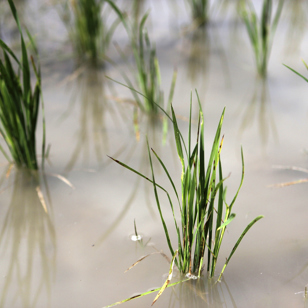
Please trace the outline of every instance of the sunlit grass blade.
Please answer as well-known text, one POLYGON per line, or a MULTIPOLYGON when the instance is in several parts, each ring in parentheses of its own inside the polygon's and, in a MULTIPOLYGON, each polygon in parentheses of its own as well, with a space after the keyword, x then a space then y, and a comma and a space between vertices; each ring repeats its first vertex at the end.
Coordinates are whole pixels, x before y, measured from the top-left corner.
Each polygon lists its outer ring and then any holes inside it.
POLYGON ((216 229, 216 230, 220 230, 221 228, 225 227, 232 221, 233 221, 234 218, 235 220, 236 214, 234 213, 232 213, 227 220, 216 229))
MULTIPOLYGON (((146 295, 151 294, 160 290, 162 288, 160 287, 149 291, 145 292, 144 293, 133 296, 126 299, 112 304, 107 306, 102 307, 104 308, 107 308, 115 306, 132 300, 142 297, 146 295)), ((189 278, 182 280, 172 283, 167 286, 167 288, 172 287, 176 285, 187 281, 191 279, 189 278)))
POLYGON ((172 278, 173 273, 173 269, 176 256, 178 252, 178 250, 176 250, 174 254, 171 262, 168 276, 165 282, 159 291, 157 295, 153 301, 151 306, 153 306, 158 299, 162 294, 169 284, 172 278))
POLYGON ((128 272, 130 270, 137 265, 142 261, 148 257, 155 254, 161 254, 165 255, 161 252, 155 252, 148 254, 144 256, 143 256, 140 258, 133 264, 127 269, 126 269, 124 273, 128 272))

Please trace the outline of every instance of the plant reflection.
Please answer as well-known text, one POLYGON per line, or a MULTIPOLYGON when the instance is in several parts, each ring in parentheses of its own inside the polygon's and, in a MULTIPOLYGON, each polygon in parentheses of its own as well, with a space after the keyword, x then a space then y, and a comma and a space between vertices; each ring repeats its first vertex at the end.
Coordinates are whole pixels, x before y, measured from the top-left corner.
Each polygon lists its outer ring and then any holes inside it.
POLYGON ((223 277, 221 283, 216 283, 215 279, 208 280, 207 277, 203 277, 195 280, 192 279, 184 283, 179 284, 178 286, 174 288, 174 293, 170 297, 169 308, 176 307, 192 307, 190 308, 199 307, 220 308, 224 307, 237 308, 237 306, 233 297, 224 278, 223 277))
MULTIPOLYGON (((140 123, 142 136, 139 142, 133 140, 127 151, 124 152, 125 156, 121 153, 118 155, 112 155, 113 158, 118 159, 122 161, 129 162, 134 158, 138 157, 138 161, 139 163, 136 169, 143 174, 150 176, 150 170, 148 158, 147 141, 147 137, 152 148, 160 155, 163 147, 162 142, 163 130, 161 124, 162 120, 156 116, 143 115, 144 123, 140 123)), ((135 183, 131 192, 119 213, 114 219, 108 228, 99 238, 96 242, 96 245, 103 243, 106 239, 122 222, 126 216, 134 202, 140 189, 140 182, 141 177, 136 177, 135 183)), ((152 217, 156 217, 156 213, 150 200, 152 199, 152 186, 145 182, 144 188, 142 190, 146 199, 145 202, 152 217)), ((159 162, 154 160, 153 162, 154 166, 159 167, 159 162)), ((117 168, 116 166, 111 168, 117 168)))
MULTIPOLYGON (((204 84, 209 84, 208 80, 203 79, 211 77, 210 70, 213 62, 217 60, 221 66, 224 73, 222 74, 221 79, 224 79, 226 86, 230 85, 231 80, 230 77, 228 62, 218 31, 214 27, 208 28, 188 29, 184 31, 182 52, 186 58, 186 65, 187 75, 191 82, 196 88, 196 81, 202 79, 202 89, 204 88, 204 84)), ((214 76, 216 75, 219 70, 216 70, 214 76)))
POLYGON ((194 31, 185 37, 184 40, 185 47, 184 52, 187 53, 187 75, 191 82, 195 83, 199 76, 206 76, 206 72, 207 72, 209 68, 210 50, 210 39, 207 28, 199 28, 194 31))
POLYGON ((70 76, 64 81, 74 81, 73 85, 72 83, 74 94, 71 99, 71 103, 66 112, 63 116, 62 120, 73 113, 73 106, 80 102, 79 122, 78 129, 76 133, 75 144, 71 155, 65 169, 66 173, 70 172, 74 167, 78 160, 82 157, 84 166, 94 159, 90 155, 94 153, 96 161, 101 164, 106 153, 110 152, 109 145, 109 140, 107 132, 107 122, 111 120, 116 124, 117 128, 123 121, 118 118, 123 116, 126 108, 118 108, 114 102, 109 104, 105 96, 105 88, 103 72, 91 67, 80 67, 70 76))
POLYGON ((240 138, 243 133, 257 121, 259 128, 259 133, 261 144, 264 150, 268 143, 270 134, 271 132, 276 142, 278 139, 278 134, 273 115, 271 107, 271 103, 268 86, 266 80, 259 78, 255 81, 255 86, 249 104, 247 104, 246 109, 244 104, 241 104, 240 109, 237 113, 242 119, 239 130, 240 138))
POLYGON ((305 0, 301 0, 293 1, 295 0, 290 0, 286 2, 287 9, 284 11, 288 13, 289 22, 287 23, 288 27, 286 35, 286 51, 291 53, 299 49, 303 38, 305 35, 308 24, 308 18, 307 14, 308 6, 308 2, 305 0))
MULTIPOLYGON (((2 256, 2 266, 6 268, 0 300, 0 307, 25 307, 29 308, 36 307, 40 307, 40 303, 44 302, 44 307, 50 307, 51 291, 52 285, 54 278, 56 263, 56 238, 50 197, 47 202, 42 199, 42 192, 38 173, 31 173, 25 170, 17 170, 13 176, 14 178, 11 201, 5 216, 0 236, 0 241, 2 256)), ((45 193, 49 195, 46 181, 45 180, 44 189, 45 193)))

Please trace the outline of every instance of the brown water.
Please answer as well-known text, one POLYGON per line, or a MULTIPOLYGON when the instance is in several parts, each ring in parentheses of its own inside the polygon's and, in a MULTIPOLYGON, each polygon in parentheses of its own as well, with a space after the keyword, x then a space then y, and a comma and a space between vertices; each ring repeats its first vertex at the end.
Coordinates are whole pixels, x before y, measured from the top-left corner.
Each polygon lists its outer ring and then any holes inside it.
MULTIPOLYGON (((105 75, 121 79, 118 69, 108 65, 105 71, 95 71, 84 68, 77 70, 65 29, 52 2, 31 0, 19 3, 21 19, 37 36, 42 61, 44 98, 46 107, 47 142, 52 145, 44 176, 40 176, 40 185, 47 204, 47 215, 37 198, 36 183, 24 173, 13 170, 9 178, 1 182, 1 228, 0 307, 101 307, 163 284, 170 265, 158 254, 146 259, 128 273, 123 272, 140 257, 157 249, 169 253, 150 184, 112 162, 106 155, 115 157, 145 173, 150 174, 145 137, 170 169, 171 175, 179 180, 180 167, 170 129, 166 145, 162 145, 162 132, 159 120, 154 123, 144 116, 140 118, 140 142, 136 141, 133 125, 133 109, 131 104, 118 100, 132 97, 127 90, 107 80, 105 75), (134 218, 139 232, 143 237, 143 244, 131 241, 130 236, 134 231, 134 218), (54 175, 64 175, 74 186, 74 190, 54 175)), ((301 58, 307 59, 307 6, 305 1, 286 1, 282 18, 277 30, 270 60, 267 80, 263 82, 256 77, 253 55, 246 30, 236 16, 234 0, 214 11, 207 30, 184 33, 191 20, 182 1, 143 1, 143 10, 151 9, 148 25, 151 37, 156 40, 165 96, 168 91, 174 67, 179 71, 175 93, 174 105, 183 135, 187 133, 190 91, 198 88, 205 114, 206 144, 211 143, 222 108, 227 106, 223 130, 225 137, 222 158, 225 174, 233 173, 227 182, 229 201, 239 185, 241 171, 240 146, 244 149, 246 174, 243 186, 234 209, 237 215, 236 220, 230 226, 223 243, 217 268, 217 275, 243 229, 256 216, 262 214, 266 216, 249 231, 228 265, 222 283, 214 284, 204 278, 198 281, 190 281, 166 290, 155 307, 306 307, 303 292, 308 280, 307 183, 281 188, 267 188, 272 184, 297 180, 308 176, 302 172, 272 168, 276 165, 307 168, 307 143, 305 133, 308 128, 307 83, 284 67, 282 62, 305 74, 301 58)), ((152 294, 122 305, 124 307, 149 307, 156 294, 152 294)), ((166 222, 170 227, 171 239, 176 241, 172 218, 166 200, 162 199, 166 222)), ((113 39, 125 48, 126 40, 123 32, 117 31, 113 39)), ((167 185, 167 180, 155 162, 157 182, 167 185)), ((1 14, 1 26, 12 24, 7 14, 1 14)), ((112 46, 109 54, 122 67, 120 59, 112 46)), ((5 158, 1 157, 3 177, 7 168, 5 158)), ((0 11, 8 12, 7 8, 3 2, 0 11)), ((7 37, 12 38, 14 33, 9 31, 7 37)), ((195 103, 194 115, 196 120, 197 108, 195 103)))

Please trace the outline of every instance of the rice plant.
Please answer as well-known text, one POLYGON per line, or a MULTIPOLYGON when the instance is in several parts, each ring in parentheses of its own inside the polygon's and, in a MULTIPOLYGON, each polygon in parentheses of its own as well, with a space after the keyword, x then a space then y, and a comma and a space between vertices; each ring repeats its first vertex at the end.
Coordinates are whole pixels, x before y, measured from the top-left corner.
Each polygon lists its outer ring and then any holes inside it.
MULTIPOLYGON (((139 24, 135 22, 129 23, 126 20, 125 16, 118 10, 118 14, 121 18, 123 24, 129 36, 135 62, 136 68, 132 67, 131 71, 136 71, 134 83, 123 71, 122 75, 126 83, 124 86, 129 88, 139 108, 146 113, 157 113, 159 109, 158 106, 163 107, 164 103, 164 95, 161 86, 161 79, 159 62, 157 57, 155 44, 151 43, 145 24, 149 14, 148 12, 143 16, 139 24), (140 97, 137 92, 136 87, 143 95, 140 97)), ((175 71, 171 84, 168 101, 169 109, 172 100, 176 79, 176 73, 175 71)), ((124 59, 125 55, 120 51, 124 59)))
MULTIPOLYGON (((20 60, 8 46, 0 39, 0 44, 3 54, 3 60, 0 59, 0 132, 7 145, 13 160, 17 167, 26 167, 30 169, 38 169, 36 150, 36 138, 35 134, 37 125, 40 103, 42 101, 43 122, 43 140, 42 145, 43 165, 45 153, 45 126, 43 102, 41 96, 41 82, 40 67, 35 65, 33 57, 31 56, 32 67, 36 78, 36 83, 33 90, 31 86, 31 76, 29 59, 27 50, 21 27, 15 6, 12 0, 8 0, 12 13, 18 27, 21 39, 21 48, 22 56, 20 60), (18 67, 18 72, 13 71, 16 64, 18 67)), ((37 55, 37 50, 30 34, 28 33, 29 40, 37 55)), ((11 161, 9 156, 1 145, 0 149, 6 158, 11 161)))
POLYGON ((210 2, 209 0, 188 0, 188 2, 191 8, 192 15, 193 21, 197 24, 195 25, 201 26, 205 25, 207 23, 208 19, 209 10, 210 2))
POLYGON ((148 14, 145 14, 141 20, 138 28, 136 32, 132 32, 131 41, 136 67, 137 65, 137 83, 139 87, 141 93, 145 95, 143 104, 140 100, 140 96, 139 98, 133 90, 133 94, 139 106, 147 112, 157 112, 157 108, 155 102, 160 105, 162 105, 163 98, 163 94, 161 88, 161 81, 160 70, 155 47, 151 42, 147 31, 145 27, 145 23, 148 17, 148 14))
POLYGON ((263 0, 261 16, 261 19, 258 18, 255 9, 251 0, 245 0, 240 2, 239 9, 240 14, 245 24, 254 53, 255 57, 256 65, 258 73, 261 77, 266 77, 267 73, 267 67, 269 59, 270 53, 271 48, 274 36, 280 17, 282 11, 284 0, 279 0, 278 5, 273 19, 272 21, 273 1, 271 0, 263 0))
POLYGON ((68 0, 64 3, 61 3, 62 9, 60 15, 69 27, 69 32, 76 51, 80 59, 85 60, 89 59, 93 63, 95 64, 99 58, 106 58, 106 52, 109 47, 113 34, 120 22, 120 21, 117 17, 113 22, 108 21, 111 26, 107 26, 107 18, 108 18, 113 7, 107 7, 105 0, 68 0))
MULTIPOLYGON (((222 242, 227 226, 236 216, 233 211, 233 207, 244 179, 244 161, 243 154, 241 150, 242 166, 242 175, 239 187, 230 204, 226 201, 226 191, 222 169, 222 164, 220 154, 222 149, 223 137, 221 139, 221 131, 225 110, 223 110, 216 132, 208 162, 205 157, 204 130, 204 119, 198 94, 196 91, 199 107, 199 117, 196 143, 193 147, 191 142, 192 118, 192 99, 191 97, 188 136, 188 144, 185 144, 184 139, 179 129, 173 106, 171 109, 171 118, 166 114, 172 122, 177 151, 181 164, 182 171, 181 176, 181 196, 177 191, 175 183, 164 164, 155 151, 148 146, 149 162, 152 174, 150 179, 136 170, 117 160, 113 159, 114 161, 152 183, 157 206, 170 252, 175 259, 175 263, 181 273, 186 274, 190 277, 194 275, 200 277, 205 264, 210 278, 214 276, 218 257, 222 242), (156 182, 152 159, 153 154, 165 172, 171 184, 178 203, 177 207, 181 217, 180 223, 176 221, 175 206, 168 191, 156 182), (177 234, 177 248, 171 241, 169 234, 169 228, 166 224, 162 210, 158 189, 162 190, 167 196, 173 216, 175 229, 177 234), (204 261, 205 254, 207 262, 204 261)), ((219 277, 219 280, 226 267, 242 239, 255 222, 264 216, 258 216, 247 226, 237 241, 227 259, 219 277)))

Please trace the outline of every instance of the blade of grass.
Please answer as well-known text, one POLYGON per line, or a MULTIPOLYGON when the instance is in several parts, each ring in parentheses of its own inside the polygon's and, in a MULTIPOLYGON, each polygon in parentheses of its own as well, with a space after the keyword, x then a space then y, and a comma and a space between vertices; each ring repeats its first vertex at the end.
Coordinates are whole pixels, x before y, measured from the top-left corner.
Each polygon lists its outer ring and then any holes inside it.
POLYGON ((173 256, 172 261, 170 265, 169 273, 167 278, 165 282, 159 291, 157 295, 153 301, 151 305, 152 307, 158 299, 162 294, 167 287, 170 282, 172 278, 173 273, 173 269, 176 256, 178 252, 178 250, 176 250, 173 256))
POLYGON ((225 265, 224 265, 222 270, 219 276, 218 281, 220 281, 222 275, 231 258, 235 252, 243 238, 249 230, 256 222, 264 217, 265 216, 261 215, 257 217, 249 223, 237 241, 230 254, 226 261, 225 265))

